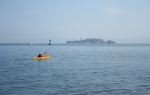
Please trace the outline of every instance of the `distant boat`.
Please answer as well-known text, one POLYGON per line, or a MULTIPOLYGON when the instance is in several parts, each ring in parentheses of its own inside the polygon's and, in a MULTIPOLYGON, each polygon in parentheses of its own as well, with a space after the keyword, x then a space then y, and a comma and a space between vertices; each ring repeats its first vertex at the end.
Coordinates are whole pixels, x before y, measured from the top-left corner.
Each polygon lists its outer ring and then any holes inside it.
POLYGON ((30 42, 28 42, 24 44, 28 45, 32 45, 32 43, 30 42))
POLYGON ((31 41, 30 43, 29 41, 29 45, 32 45, 31 41))
POLYGON ((47 45, 51 45, 51 40, 49 40, 49 44, 47 45))

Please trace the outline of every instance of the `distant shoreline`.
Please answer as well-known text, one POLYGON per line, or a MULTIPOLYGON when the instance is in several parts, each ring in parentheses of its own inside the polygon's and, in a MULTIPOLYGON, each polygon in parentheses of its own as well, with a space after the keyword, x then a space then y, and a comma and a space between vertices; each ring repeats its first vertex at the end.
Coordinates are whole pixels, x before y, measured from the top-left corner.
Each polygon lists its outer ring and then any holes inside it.
POLYGON ((0 43, 0 46, 150 46, 150 43, 119 43, 110 45, 106 44, 74 44, 60 43, 54 43, 50 45, 49 45, 46 43, 36 43, 32 44, 18 43, 0 43))

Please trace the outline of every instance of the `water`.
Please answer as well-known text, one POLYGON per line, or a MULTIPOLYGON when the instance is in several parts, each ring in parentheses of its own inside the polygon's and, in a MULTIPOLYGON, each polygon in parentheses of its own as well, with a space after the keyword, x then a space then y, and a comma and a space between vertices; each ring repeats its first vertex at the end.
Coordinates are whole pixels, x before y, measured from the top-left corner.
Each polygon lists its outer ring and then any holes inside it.
POLYGON ((150 46, 0 46, 0 95, 150 95, 150 46), (34 61, 30 59, 34 56, 41 51, 46 51, 50 54, 50 59, 46 60, 34 61))

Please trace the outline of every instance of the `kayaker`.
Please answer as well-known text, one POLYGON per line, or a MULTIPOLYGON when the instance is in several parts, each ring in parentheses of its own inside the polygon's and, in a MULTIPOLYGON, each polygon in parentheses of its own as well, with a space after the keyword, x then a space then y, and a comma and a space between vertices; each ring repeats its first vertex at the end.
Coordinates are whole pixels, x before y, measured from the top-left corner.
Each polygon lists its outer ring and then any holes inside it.
POLYGON ((38 57, 42 57, 42 55, 43 54, 39 53, 38 57))
POLYGON ((40 53, 39 53, 38 57, 42 57, 43 55, 47 53, 47 52, 42 53, 44 54, 40 53))

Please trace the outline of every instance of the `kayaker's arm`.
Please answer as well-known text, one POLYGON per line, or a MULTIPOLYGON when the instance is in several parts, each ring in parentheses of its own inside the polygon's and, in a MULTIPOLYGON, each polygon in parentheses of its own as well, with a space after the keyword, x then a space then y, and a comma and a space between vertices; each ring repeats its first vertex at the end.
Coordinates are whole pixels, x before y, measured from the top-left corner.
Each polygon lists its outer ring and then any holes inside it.
POLYGON ((44 54, 40 54, 43 55, 47 53, 47 52, 42 53, 44 54))

